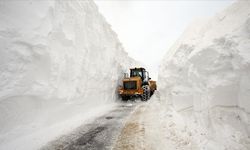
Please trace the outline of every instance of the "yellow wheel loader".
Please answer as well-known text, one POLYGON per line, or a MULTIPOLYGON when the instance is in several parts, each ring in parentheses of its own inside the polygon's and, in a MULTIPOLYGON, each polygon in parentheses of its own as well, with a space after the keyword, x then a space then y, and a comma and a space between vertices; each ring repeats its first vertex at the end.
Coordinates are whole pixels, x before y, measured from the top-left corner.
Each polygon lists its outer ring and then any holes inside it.
POLYGON ((141 97, 142 102, 143 101, 147 101, 153 94, 156 89, 157 91, 157 88, 156 81, 151 80, 150 76, 149 78, 149 73, 143 68, 139 67, 141 68, 131 68, 130 71, 130 77, 128 77, 128 74, 125 74, 122 82, 123 84, 124 85, 120 86, 118 91, 120 96, 121 96, 122 100, 128 100, 133 97, 141 97))

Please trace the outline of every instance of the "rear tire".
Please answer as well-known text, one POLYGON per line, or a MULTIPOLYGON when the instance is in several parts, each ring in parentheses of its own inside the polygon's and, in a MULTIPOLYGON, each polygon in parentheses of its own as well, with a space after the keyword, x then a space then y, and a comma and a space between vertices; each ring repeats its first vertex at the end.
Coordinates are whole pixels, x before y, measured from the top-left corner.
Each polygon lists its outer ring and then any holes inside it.
POLYGON ((150 98, 154 93, 154 91, 150 91, 150 98))
POLYGON ((143 92, 143 93, 141 97, 142 102, 143 101, 147 101, 150 97, 150 89, 148 85, 144 85, 142 86, 143 92))

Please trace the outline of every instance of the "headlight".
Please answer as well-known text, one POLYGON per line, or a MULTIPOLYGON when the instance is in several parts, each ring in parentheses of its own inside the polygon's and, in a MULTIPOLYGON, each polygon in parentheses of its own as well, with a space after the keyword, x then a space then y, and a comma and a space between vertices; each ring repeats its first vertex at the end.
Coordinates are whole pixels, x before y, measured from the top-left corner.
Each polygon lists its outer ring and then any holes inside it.
POLYGON ((119 90, 119 93, 122 94, 123 92, 123 90, 119 90))

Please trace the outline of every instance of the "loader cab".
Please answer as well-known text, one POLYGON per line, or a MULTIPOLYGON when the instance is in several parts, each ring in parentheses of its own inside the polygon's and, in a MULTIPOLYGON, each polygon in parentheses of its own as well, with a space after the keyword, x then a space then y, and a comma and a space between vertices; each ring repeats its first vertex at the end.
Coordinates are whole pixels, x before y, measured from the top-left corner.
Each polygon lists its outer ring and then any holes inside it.
POLYGON ((133 68, 131 69, 130 70, 130 77, 140 77, 143 83, 144 84, 148 83, 149 79, 150 81, 149 74, 144 68, 133 68))

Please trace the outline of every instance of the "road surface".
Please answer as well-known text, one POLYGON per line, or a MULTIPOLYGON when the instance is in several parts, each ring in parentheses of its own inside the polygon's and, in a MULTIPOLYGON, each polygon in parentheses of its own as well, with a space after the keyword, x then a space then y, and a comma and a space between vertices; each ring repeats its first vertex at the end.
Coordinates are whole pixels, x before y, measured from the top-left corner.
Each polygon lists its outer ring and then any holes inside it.
POLYGON ((134 110, 142 104, 143 103, 129 102, 127 103, 122 104, 112 111, 98 118, 94 121, 91 123, 83 125, 79 127, 71 133, 67 135, 65 135, 49 143, 41 149, 44 150, 108 150, 113 149, 113 146, 116 145, 115 143, 123 129, 126 122, 129 117, 134 110))

